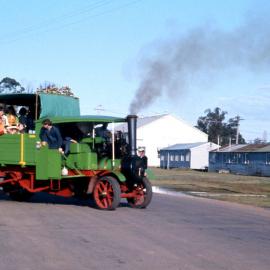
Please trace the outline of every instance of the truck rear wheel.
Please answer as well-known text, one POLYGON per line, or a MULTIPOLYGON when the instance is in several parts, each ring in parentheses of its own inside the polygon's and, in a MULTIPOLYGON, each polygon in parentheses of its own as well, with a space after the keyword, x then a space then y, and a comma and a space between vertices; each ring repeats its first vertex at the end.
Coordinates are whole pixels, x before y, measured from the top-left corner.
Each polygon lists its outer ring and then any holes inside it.
POLYGON ((127 198, 127 200, 129 204, 132 208, 136 208, 140 209, 145 208, 150 204, 152 197, 152 187, 150 181, 149 182, 148 178, 144 177, 141 182, 142 183, 138 183, 134 184, 132 192, 133 191, 135 191, 136 195, 135 197, 131 198, 127 198))
POLYGON ((120 186, 118 182, 115 178, 108 176, 104 176, 99 179, 96 183, 93 192, 93 197, 96 205, 99 209, 106 210, 115 210, 118 206, 120 204, 121 194, 120 186))

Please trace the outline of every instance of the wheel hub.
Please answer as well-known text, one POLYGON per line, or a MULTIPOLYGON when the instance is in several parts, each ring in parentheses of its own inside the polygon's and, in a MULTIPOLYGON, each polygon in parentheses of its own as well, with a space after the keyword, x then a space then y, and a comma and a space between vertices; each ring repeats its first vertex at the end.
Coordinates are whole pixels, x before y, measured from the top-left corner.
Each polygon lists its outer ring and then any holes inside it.
POLYGON ((101 195, 104 199, 107 195, 107 192, 105 191, 104 190, 101 194, 101 195))

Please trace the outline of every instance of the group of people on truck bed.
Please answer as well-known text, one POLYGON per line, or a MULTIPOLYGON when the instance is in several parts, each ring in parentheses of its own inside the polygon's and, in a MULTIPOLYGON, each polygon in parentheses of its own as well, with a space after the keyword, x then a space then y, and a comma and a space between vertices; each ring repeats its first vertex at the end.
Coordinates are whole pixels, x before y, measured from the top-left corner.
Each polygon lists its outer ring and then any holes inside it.
POLYGON ((7 134, 16 134, 28 132, 34 129, 34 122, 32 118, 30 116, 27 109, 25 107, 21 107, 19 111, 18 116, 13 106, 9 106, 5 109, 4 107, 0 106, 0 135, 7 134))

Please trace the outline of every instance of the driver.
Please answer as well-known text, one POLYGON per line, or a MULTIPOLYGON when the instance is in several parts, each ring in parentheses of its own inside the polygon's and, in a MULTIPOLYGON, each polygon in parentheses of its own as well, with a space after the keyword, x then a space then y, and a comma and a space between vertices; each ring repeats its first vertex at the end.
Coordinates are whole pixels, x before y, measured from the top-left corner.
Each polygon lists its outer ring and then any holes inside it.
POLYGON ((96 128, 95 131, 96 136, 98 136, 104 138, 105 141, 108 141, 110 138, 110 134, 111 134, 109 130, 108 129, 108 123, 103 123, 101 127, 96 128))

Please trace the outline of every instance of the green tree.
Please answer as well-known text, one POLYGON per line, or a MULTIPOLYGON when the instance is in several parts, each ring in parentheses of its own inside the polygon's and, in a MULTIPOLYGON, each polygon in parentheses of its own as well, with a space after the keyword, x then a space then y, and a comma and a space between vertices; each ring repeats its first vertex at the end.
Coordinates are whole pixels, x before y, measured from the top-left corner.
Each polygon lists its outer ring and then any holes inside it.
POLYGON ((25 88, 21 86, 19 82, 18 82, 14 79, 8 77, 4 77, 0 82, 0 93, 23 93, 25 92, 25 88))
POLYGON ((240 144, 245 143, 245 141, 241 134, 238 132, 240 117, 238 116, 229 119, 226 124, 225 119, 227 112, 220 109, 221 108, 216 107, 212 112, 211 109, 204 110, 206 115, 198 118, 196 127, 202 131, 208 134, 208 140, 212 142, 217 143, 221 145, 225 145, 230 143, 236 143, 237 139, 236 138, 238 133, 238 143, 240 144))

